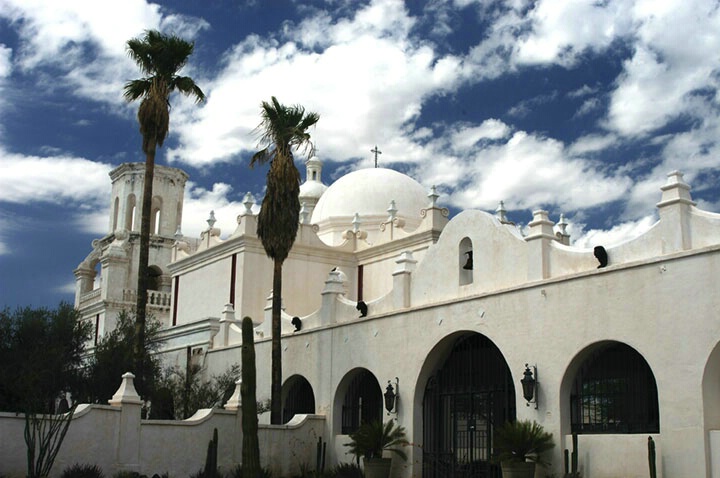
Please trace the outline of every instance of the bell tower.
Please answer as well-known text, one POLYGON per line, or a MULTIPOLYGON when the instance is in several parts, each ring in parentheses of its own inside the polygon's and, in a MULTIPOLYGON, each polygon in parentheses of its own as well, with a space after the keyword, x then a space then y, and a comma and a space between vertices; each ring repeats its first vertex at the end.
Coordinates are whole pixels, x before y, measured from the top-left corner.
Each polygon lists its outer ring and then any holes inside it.
MULTIPOLYGON (((121 310, 131 310, 135 307, 140 237, 141 209, 145 163, 124 163, 110 172, 111 186, 110 216, 107 235, 92 242, 93 250, 74 272, 76 279, 75 307, 79 309, 83 318, 95 320, 97 338, 114 328, 116 317, 121 310)), ((174 236, 181 224, 184 190, 188 175, 180 169, 155 165, 151 211, 150 274, 148 297, 148 310, 163 323, 169 318, 171 281, 167 266, 171 260, 171 252, 175 241, 174 236)))

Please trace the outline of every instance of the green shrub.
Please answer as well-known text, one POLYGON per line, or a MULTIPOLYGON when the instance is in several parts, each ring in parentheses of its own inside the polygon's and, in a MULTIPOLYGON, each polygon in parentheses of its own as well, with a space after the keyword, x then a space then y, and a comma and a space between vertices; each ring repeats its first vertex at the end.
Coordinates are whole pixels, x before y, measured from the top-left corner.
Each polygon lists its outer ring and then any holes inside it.
MULTIPOLYGON (((224 478, 243 478, 243 474, 242 465, 237 465, 226 474, 224 478)), ((262 468, 260 472, 260 478, 273 478, 271 472, 267 469, 262 468)), ((245 478, 251 478, 250 476, 245 478)), ((196 477, 191 477, 194 478, 196 477)), ((203 477, 198 477, 201 478, 203 477)))
POLYGON ((147 478, 147 476, 134 471, 130 471, 122 470, 124 471, 119 471, 114 474, 112 478, 147 478))
POLYGON ((62 471, 61 478, 106 478, 101 468, 96 465, 86 464, 74 464, 74 465, 67 467, 62 471))
POLYGON ((361 469, 358 464, 352 463, 341 463, 334 467, 327 473, 328 477, 333 478, 363 478, 363 474, 361 469))

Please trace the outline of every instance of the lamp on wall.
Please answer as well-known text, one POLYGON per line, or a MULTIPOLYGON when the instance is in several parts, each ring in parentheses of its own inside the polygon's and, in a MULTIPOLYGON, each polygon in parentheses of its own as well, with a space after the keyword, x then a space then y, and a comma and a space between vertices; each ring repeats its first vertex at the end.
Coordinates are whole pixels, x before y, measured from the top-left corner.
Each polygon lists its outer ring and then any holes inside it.
POLYGON ((521 382, 524 398, 527 402, 527 407, 531 403, 535 403, 535 409, 538 409, 537 384, 537 369, 534 365, 531 371, 528 364, 526 363, 526 367, 521 382))
POLYGON ((397 392, 399 383, 398 376, 395 379, 395 387, 393 387, 392 381, 388 379, 388 384, 385 391, 384 395, 385 407, 388 413, 397 413, 397 392))

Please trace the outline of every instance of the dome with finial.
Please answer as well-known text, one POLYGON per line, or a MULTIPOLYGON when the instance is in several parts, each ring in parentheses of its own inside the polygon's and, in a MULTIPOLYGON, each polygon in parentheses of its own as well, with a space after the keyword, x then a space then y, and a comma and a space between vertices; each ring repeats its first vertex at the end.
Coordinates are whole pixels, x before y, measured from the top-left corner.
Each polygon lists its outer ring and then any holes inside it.
MULTIPOLYGON (((319 236, 327 242, 329 234, 337 235, 340 231, 353 229, 353 219, 358 217, 364 228, 378 228, 381 223, 387 221, 391 207, 395 217, 403 219, 406 225, 406 230, 414 230, 422 221, 421 210, 428 206, 427 192, 418 182, 406 175, 392 169, 380 168, 369 168, 355 171, 343 176, 330 186, 317 203, 313 212, 311 222, 320 228, 319 236)), ((329 241, 336 244, 337 238, 329 241)))
POLYGON ((308 207, 313 207, 328 188, 329 187, 322 183, 321 175, 322 169, 322 162, 318 157, 314 156, 306 161, 306 176, 305 181, 300 187, 299 199, 301 203, 305 202, 308 207))

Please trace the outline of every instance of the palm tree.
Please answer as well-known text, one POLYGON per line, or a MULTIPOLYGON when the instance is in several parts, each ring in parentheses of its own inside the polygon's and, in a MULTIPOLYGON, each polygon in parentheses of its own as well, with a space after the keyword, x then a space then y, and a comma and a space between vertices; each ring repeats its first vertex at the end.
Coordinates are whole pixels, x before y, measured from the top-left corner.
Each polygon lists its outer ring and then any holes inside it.
POLYGON ((281 408, 282 363, 280 343, 281 327, 282 267, 294 242, 298 230, 300 205, 299 198, 300 174, 295 166, 292 152, 292 148, 302 148, 312 154, 313 147, 307 130, 319 121, 319 115, 312 112, 307 113, 301 105, 287 106, 281 104, 273 96, 270 103, 262 101, 261 110, 262 121, 255 130, 259 133, 260 145, 265 147, 253 155, 249 166, 270 162, 270 168, 267 175, 266 193, 258 217, 257 233, 267 254, 273 261, 272 330, 271 424, 281 424, 281 408))
POLYGON ((135 334, 135 371, 141 386, 144 371, 143 356, 145 333, 149 263, 150 223, 153 179, 156 148, 162 145, 168 133, 169 127, 169 94, 175 90, 189 96, 194 96, 197 102, 205 100, 205 95, 190 77, 178 76, 177 73, 187 62, 194 49, 194 43, 188 42, 174 35, 166 35, 154 30, 147 30, 142 38, 133 38, 127 42, 127 50, 129 55, 138 65, 144 77, 127 82, 124 86, 124 98, 129 102, 142 98, 138 111, 138 120, 143 141, 142 149, 146 156, 141 217, 140 245, 138 271, 135 334))

